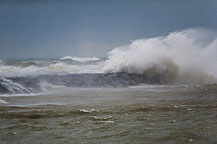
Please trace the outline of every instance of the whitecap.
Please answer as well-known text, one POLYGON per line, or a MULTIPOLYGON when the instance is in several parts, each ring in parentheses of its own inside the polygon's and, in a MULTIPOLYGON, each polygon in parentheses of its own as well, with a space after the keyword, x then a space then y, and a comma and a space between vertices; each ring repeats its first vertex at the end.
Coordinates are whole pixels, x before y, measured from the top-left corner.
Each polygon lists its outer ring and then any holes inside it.
POLYGON ((76 57, 67 56, 60 58, 61 61, 68 60, 79 62, 84 62, 97 61, 101 59, 94 57, 86 57, 88 58, 80 57, 76 57))
POLYGON ((5 101, 0 99, 0 103, 7 104, 9 104, 5 101))

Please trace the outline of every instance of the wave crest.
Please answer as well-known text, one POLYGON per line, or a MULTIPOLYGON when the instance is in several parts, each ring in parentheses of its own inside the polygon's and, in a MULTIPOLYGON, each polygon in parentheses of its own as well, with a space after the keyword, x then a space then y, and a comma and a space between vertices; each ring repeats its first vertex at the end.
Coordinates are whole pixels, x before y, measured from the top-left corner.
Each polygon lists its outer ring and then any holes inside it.
POLYGON ((101 59, 94 57, 86 57, 88 58, 76 57, 66 56, 59 59, 62 61, 68 61, 81 62, 89 62, 94 61, 98 61, 101 59))
POLYGON ((200 29, 188 29, 186 30, 172 33, 167 36, 158 37, 147 39, 135 40, 129 45, 117 48, 108 53, 108 59, 105 63, 103 70, 105 73, 118 72, 136 73, 143 74, 150 77, 157 78, 164 83, 169 83, 173 82, 178 83, 207 83, 216 82, 217 76, 217 69, 216 65, 217 61, 217 37, 215 33, 206 30, 200 29))

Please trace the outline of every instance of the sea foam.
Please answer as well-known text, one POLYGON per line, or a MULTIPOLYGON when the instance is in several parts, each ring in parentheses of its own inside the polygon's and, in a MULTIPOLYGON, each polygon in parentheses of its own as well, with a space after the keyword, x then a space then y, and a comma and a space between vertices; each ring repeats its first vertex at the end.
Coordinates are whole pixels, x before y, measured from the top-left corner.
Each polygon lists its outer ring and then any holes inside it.
POLYGON ((89 62, 94 61, 98 61, 101 59, 94 57, 89 57, 85 58, 81 57, 76 57, 67 56, 60 58, 61 61, 65 61, 69 60, 77 62, 89 62))

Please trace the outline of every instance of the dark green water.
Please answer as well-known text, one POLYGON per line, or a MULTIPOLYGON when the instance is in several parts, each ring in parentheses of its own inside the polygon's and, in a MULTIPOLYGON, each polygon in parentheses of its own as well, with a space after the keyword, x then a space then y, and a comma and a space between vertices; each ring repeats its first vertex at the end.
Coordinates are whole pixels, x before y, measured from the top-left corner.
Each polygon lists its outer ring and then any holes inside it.
POLYGON ((60 93, 57 90, 52 93, 32 96, 1 96, 0 99, 5 101, 9 104, 1 104, 0 109, 0 144, 40 144, 59 144, 63 143, 69 144, 88 143, 92 144, 99 143, 129 144, 133 143, 150 144, 162 143, 181 144, 191 143, 198 144, 208 143, 210 144, 217 143, 217 88, 214 84, 213 86, 164 86, 142 87, 120 88, 82 89, 61 88, 60 93))

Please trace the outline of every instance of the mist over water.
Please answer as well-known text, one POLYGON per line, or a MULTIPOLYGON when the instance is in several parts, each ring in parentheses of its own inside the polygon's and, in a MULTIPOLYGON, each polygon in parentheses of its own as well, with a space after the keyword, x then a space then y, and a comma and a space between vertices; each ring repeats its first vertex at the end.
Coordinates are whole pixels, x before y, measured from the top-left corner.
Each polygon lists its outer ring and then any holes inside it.
POLYGON ((0 60, 0 143, 20 143, 24 144, 35 143, 115 143, 119 144, 132 143, 148 143, 152 144, 161 143, 216 143, 217 125, 216 121, 217 111, 217 86, 216 82, 217 76, 217 34, 211 31, 199 29, 186 29, 188 30, 173 32, 167 36, 163 36, 145 39, 135 40, 129 45, 116 48, 109 52, 107 58, 99 58, 95 57, 85 58, 70 56, 54 59, 9 60, 0 60))
POLYGON ((130 45, 119 47, 114 49, 108 53, 108 59, 105 63, 103 70, 105 73, 118 72, 122 72, 143 74, 147 76, 154 77, 158 76, 163 83, 207 83, 216 82, 217 74, 217 69, 216 65, 217 61, 217 37, 216 33, 208 30, 200 29, 186 29, 188 30, 179 31, 168 34, 170 35, 145 39, 141 39, 133 41, 130 45))
POLYGON ((35 93, 43 91, 47 87, 53 86, 64 87, 122 87, 133 86, 143 84, 211 84, 217 82, 217 69, 216 65, 217 61, 217 33, 203 29, 185 29, 187 30, 173 32, 166 36, 162 36, 136 40, 128 45, 116 48, 108 53, 108 57, 104 59, 95 57, 86 58, 71 56, 67 56, 57 59, 13 60, 4 60, 0 61, 0 93, 35 93))

